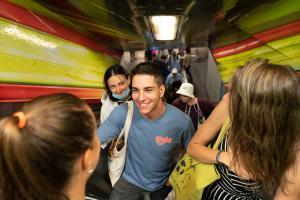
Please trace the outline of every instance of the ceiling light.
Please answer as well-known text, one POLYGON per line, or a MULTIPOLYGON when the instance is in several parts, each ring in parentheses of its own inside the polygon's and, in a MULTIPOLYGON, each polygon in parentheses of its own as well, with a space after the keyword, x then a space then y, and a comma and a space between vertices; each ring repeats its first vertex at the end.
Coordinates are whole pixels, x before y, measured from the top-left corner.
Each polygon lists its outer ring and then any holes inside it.
POLYGON ((150 24, 151 30, 153 34, 155 40, 175 40, 177 34, 179 21, 179 17, 178 15, 174 16, 160 15, 158 16, 148 16, 148 17, 150 24))

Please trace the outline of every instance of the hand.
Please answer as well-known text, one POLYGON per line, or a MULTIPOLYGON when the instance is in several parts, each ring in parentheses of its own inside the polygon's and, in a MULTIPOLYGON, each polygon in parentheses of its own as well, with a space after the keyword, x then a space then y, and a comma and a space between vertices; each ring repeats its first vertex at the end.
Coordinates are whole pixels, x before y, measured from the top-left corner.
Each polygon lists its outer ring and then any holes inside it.
POLYGON ((168 187, 172 186, 171 185, 168 179, 165 185, 168 187))
POLYGON ((220 155, 220 159, 219 159, 221 163, 227 166, 228 167, 229 167, 231 160, 232 160, 230 156, 232 156, 229 154, 231 153, 227 151, 223 151, 220 155))

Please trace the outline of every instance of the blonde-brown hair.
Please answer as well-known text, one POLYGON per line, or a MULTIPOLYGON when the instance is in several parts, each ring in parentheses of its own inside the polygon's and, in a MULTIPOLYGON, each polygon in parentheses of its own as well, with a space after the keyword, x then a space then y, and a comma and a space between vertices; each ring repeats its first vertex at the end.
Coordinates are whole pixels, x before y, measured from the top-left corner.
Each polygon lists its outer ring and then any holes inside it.
POLYGON ((299 79, 293 69, 288 66, 279 65, 268 63, 268 60, 262 59, 256 59, 247 63, 243 68, 239 69, 233 77, 232 82, 230 100, 230 116, 232 123, 230 133, 230 144, 233 150, 234 157, 236 162, 241 162, 253 179, 262 184, 267 191, 274 191, 280 185, 285 185, 286 178, 284 174, 296 162, 296 153, 299 147, 300 103, 300 85, 299 79))
POLYGON ((21 111, 25 115, 26 123, 23 127, 18 127, 19 117, 14 115, 3 118, 0 122, 0 199, 19 200, 54 200, 68 199, 63 191, 68 184, 73 172, 75 162, 86 149, 92 148, 94 135, 96 124, 94 116, 91 110, 85 102, 74 96, 69 94, 53 94, 46 96, 40 97, 24 104, 21 111))

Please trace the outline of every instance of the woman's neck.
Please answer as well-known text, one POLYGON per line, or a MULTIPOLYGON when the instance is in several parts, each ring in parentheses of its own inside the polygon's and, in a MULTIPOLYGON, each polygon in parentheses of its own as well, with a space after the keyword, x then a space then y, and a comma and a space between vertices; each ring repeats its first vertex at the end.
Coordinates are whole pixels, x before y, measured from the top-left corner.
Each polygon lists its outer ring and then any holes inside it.
POLYGON ((85 198, 85 187, 81 187, 76 188, 72 188, 71 190, 66 191, 66 193, 67 197, 71 200, 84 200, 85 198))
POLYGON ((70 200, 84 200, 85 198, 85 192, 86 182, 86 178, 81 177, 77 177, 70 181, 70 182, 69 186, 66 188, 65 193, 70 200))

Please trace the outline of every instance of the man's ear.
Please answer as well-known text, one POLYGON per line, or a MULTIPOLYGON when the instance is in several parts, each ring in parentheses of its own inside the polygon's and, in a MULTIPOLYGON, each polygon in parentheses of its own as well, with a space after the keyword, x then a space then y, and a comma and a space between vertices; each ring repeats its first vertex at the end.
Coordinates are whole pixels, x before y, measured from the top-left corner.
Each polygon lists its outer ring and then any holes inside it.
POLYGON ((165 91, 165 86, 166 85, 162 84, 160 86, 160 97, 161 99, 164 95, 165 91))

